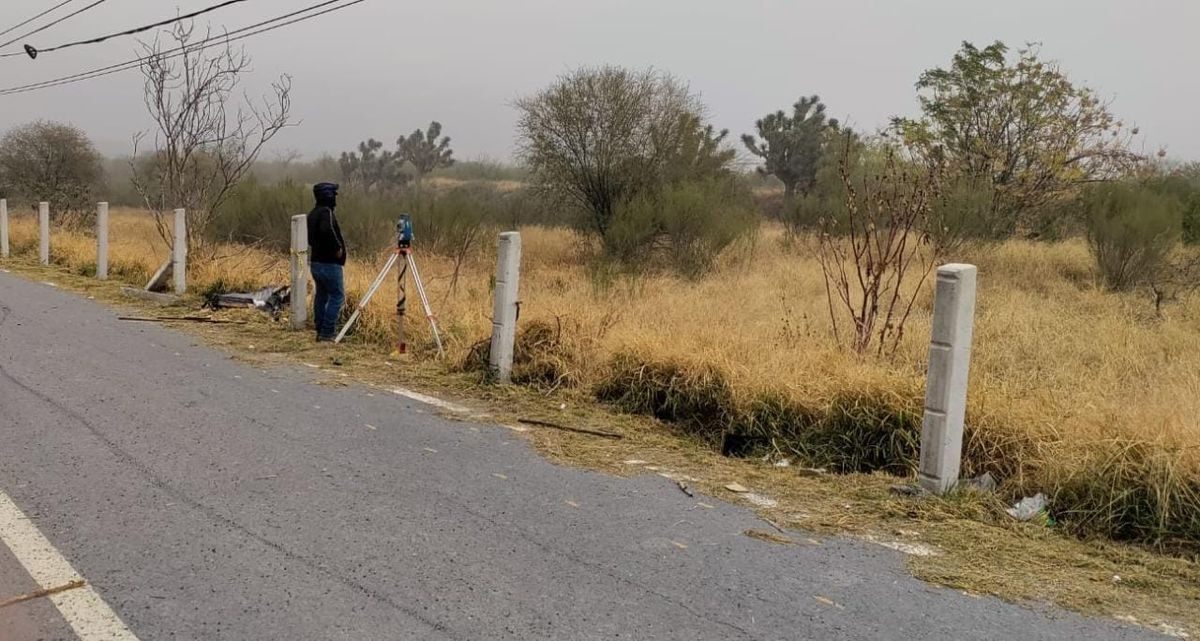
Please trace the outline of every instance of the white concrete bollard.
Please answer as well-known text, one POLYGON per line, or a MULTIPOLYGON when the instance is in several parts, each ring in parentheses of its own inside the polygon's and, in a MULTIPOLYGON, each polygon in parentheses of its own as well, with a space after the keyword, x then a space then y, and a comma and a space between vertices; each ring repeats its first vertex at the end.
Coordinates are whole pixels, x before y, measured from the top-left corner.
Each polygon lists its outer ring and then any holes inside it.
POLYGON ((959 478, 975 305, 977 267, 965 264, 948 264, 939 268, 937 273, 927 386, 921 442, 919 482, 922 489, 942 495, 956 486, 959 478))
POLYGON ((109 244, 108 233, 109 227, 108 222, 109 206, 107 202, 99 202, 97 208, 97 252, 96 275, 97 279, 102 280, 107 280, 108 276, 108 254, 109 244))
POLYGON ((175 294, 180 295, 186 293, 186 273, 188 245, 187 236, 186 209, 175 209, 174 214, 174 231, 173 264, 174 288, 175 294))
POLYGON ((38 218, 39 222, 39 262, 43 265, 49 265, 50 259, 50 238, 49 215, 49 202, 40 202, 38 218))
POLYGON ((518 300, 521 246, 520 232, 506 232, 500 234, 494 298, 493 327, 490 354, 490 369, 498 381, 508 383, 511 378, 518 310, 518 300))
POLYGON ((302 214, 291 217, 291 325, 294 330, 301 330, 306 327, 307 315, 308 247, 307 216, 302 214))
POLYGON ((7 199, 0 199, 0 258, 8 258, 10 253, 9 240, 9 224, 7 203, 7 199))

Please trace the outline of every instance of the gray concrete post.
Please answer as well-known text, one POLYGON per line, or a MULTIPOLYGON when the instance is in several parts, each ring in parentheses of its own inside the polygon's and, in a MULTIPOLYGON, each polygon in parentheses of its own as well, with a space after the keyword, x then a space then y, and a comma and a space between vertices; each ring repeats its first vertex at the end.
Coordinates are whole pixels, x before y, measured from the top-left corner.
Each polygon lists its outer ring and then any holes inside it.
POLYGON ((9 224, 7 203, 7 199, 0 199, 0 258, 8 258, 10 253, 9 240, 9 224))
POLYGON ((39 262, 43 265, 49 265, 50 251, 49 202, 40 202, 38 218, 39 222, 39 262))
POLYGON ((97 208, 97 252, 96 275, 97 279, 105 281, 108 277, 108 260, 109 240, 108 236, 109 226, 108 220, 109 206, 107 202, 99 202, 97 208))
POLYGON ((188 249, 186 215, 186 209, 175 209, 174 214, 174 231, 173 262, 174 288, 175 294, 180 295, 186 293, 186 270, 188 249))
POLYGON ((965 264, 948 264, 939 268, 937 274, 926 395, 921 443, 919 482, 922 488, 933 493, 943 494, 956 486, 959 478, 975 305, 977 267, 965 264))
POLYGON ((519 232, 506 232, 499 235, 498 258, 495 283, 492 338, 490 352, 490 369, 498 381, 506 383, 511 380, 511 374, 517 321, 519 281, 521 250, 521 240, 519 232))
POLYGON ((294 330, 302 330, 306 327, 307 315, 308 249, 307 216, 302 214, 291 217, 291 325, 294 330))

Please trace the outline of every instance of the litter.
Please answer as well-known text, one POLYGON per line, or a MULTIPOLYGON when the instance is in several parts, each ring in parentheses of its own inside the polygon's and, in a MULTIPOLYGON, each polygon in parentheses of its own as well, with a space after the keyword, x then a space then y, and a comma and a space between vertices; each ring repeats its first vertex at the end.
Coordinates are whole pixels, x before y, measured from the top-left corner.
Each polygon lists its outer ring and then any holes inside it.
POLYGON ((746 493, 751 491, 747 488, 737 483, 731 483, 724 486, 726 490, 736 493, 746 493))
POLYGON ((205 307, 212 309, 233 308, 253 308, 268 313, 277 318, 290 301, 290 286, 269 286, 253 292, 214 294, 206 300, 205 307))
POLYGON ((1044 494, 1039 493, 1031 497, 1024 498, 1006 511, 1012 517, 1021 521, 1029 521, 1043 513, 1048 504, 1048 500, 1044 494))

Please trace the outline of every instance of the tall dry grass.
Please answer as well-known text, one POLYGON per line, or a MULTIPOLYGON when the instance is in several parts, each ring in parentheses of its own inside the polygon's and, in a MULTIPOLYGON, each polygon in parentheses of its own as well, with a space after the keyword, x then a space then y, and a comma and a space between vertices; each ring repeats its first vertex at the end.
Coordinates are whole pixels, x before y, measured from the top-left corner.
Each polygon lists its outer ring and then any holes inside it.
MULTIPOLYGON (((781 230, 765 229, 755 243, 723 256, 718 273, 697 282, 664 275, 600 278, 580 259, 580 240, 568 231, 529 227, 523 230, 522 325, 540 332, 523 336, 525 348, 545 347, 541 362, 526 362, 526 379, 547 389, 570 385, 632 408, 689 424, 717 440, 720 432, 744 432, 774 447, 849 470, 905 471, 915 457, 930 321, 931 293, 923 292, 893 360, 853 356, 833 341, 820 268, 808 246, 785 244, 781 230)), ((1158 319, 1149 301, 1136 294, 1113 294, 1097 286, 1086 246, 1081 240, 1055 244, 1012 241, 967 259, 979 265, 979 295, 968 409, 967 471, 997 473, 1011 496, 1043 490, 1054 498, 1054 515, 1078 532, 1138 540, 1200 542, 1200 299, 1186 298, 1158 319)), ((452 364, 467 361, 471 347, 490 333, 490 281, 495 249, 479 253, 465 265, 458 290, 450 292, 452 260, 420 252, 417 257, 443 327, 452 364)), ((286 283, 286 257, 244 247, 221 246, 196 256, 189 277, 199 290, 286 283)), ((145 214, 117 209, 112 216, 113 277, 140 283, 168 254, 145 214)), ((355 339, 390 345, 395 301, 390 286, 370 304, 355 339)), ((94 240, 62 231, 52 238, 54 261, 82 274, 94 269, 94 240)), ((349 299, 357 301, 387 257, 355 255, 346 269, 349 299)), ((35 225, 24 215, 13 220, 13 249, 27 255, 36 254, 35 225)), ((412 313, 410 341, 431 353, 428 327, 412 313)))

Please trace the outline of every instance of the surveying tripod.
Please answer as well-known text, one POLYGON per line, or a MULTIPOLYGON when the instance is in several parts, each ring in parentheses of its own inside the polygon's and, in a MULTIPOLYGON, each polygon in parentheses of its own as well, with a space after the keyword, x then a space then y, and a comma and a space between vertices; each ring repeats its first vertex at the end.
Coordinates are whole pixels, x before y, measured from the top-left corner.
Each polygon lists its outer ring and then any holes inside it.
POLYGON ((336 337, 335 342, 340 343, 350 329, 358 319, 393 267, 397 265, 403 256, 404 262, 400 264, 398 275, 398 300, 396 308, 398 322, 397 353, 404 354, 407 350, 404 331, 404 321, 407 309, 406 276, 410 270, 426 316, 430 323, 439 356, 444 356, 444 351, 435 316, 431 308, 422 279, 413 256, 412 242, 413 232, 411 217, 407 214, 401 214, 397 223, 397 247, 371 285, 346 324, 336 337))

